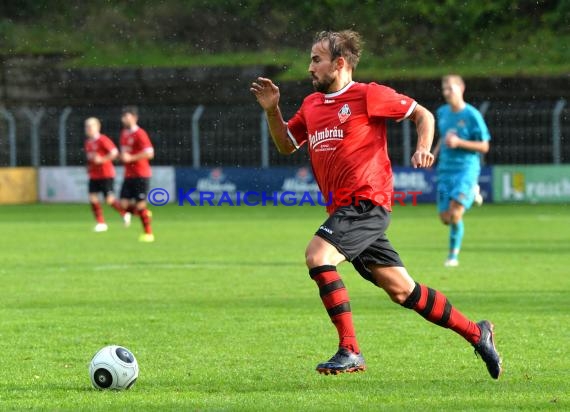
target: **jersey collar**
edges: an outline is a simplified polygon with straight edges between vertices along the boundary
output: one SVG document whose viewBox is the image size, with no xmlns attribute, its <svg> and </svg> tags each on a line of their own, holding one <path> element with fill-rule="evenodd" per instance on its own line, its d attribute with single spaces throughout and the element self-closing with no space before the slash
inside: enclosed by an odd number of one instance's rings
<svg viewBox="0 0 570 412">
<path fill-rule="evenodd" d="M 325 94 L 325 98 L 333 98 L 338 96 L 342 94 L 348 90 L 355 82 L 353 81 L 351 81 L 344 87 L 336 92 L 327 94 Z"/>
</svg>

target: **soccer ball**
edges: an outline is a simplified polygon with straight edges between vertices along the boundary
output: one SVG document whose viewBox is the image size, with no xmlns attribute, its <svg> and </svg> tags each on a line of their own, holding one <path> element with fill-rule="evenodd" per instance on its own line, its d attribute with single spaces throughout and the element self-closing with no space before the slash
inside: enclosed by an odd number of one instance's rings
<svg viewBox="0 0 570 412">
<path fill-rule="evenodd" d="M 111 345 L 103 348 L 96 353 L 90 362 L 89 371 L 91 381 L 93 386 L 98 389 L 111 389 L 118 390 L 129 389 L 135 382 L 139 373 L 139 369 L 137 361 L 133 354 L 127 349 L 121 346 Z"/>
</svg>

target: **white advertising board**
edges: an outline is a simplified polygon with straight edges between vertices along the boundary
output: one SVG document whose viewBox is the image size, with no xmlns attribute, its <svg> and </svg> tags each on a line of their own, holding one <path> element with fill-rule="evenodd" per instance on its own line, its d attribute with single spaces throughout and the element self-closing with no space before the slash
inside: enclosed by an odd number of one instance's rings
<svg viewBox="0 0 570 412">
<path fill-rule="evenodd" d="M 85 167 L 43 167 L 39 168 L 39 199 L 41 202 L 54 203 L 87 203 L 88 179 Z M 175 171 L 174 167 L 166 166 L 156 166 L 152 168 L 153 175 L 150 184 L 150 189 L 160 187 L 172 194 L 175 194 Z M 119 195 L 124 173 L 123 167 L 116 167 L 115 190 L 116 195 Z M 170 202 L 175 202 L 175 196 L 171 196 Z"/>
</svg>

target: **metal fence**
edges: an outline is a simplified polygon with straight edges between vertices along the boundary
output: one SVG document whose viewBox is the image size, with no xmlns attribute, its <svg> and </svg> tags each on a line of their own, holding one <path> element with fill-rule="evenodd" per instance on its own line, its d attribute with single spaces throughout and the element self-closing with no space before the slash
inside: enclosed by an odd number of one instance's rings
<svg viewBox="0 0 570 412">
<path fill-rule="evenodd" d="M 155 148 L 156 156 L 152 164 L 200 167 L 228 166 L 263 167 L 308 164 L 307 150 L 302 150 L 290 156 L 282 156 L 273 147 L 263 115 L 256 103 L 240 106 L 140 106 L 140 125 L 148 131 Z M 92 107 L 0 108 L 0 166 L 22 166 L 81 165 L 85 163 L 83 148 L 83 120 L 90 116 L 99 117 L 103 124 L 103 131 L 117 143 L 120 129 L 120 107 Z M 521 164 L 570 163 L 570 108 L 564 99 L 554 101 L 528 102 L 474 102 L 484 114 L 492 136 L 491 152 L 485 157 L 488 164 Z M 407 165 L 415 144 L 415 130 L 408 120 L 401 123 L 388 122 L 388 146 L 393 165 Z M 286 118 L 294 113 L 296 107 L 284 106 L 283 111 Z M 434 111 L 440 102 L 425 105 Z"/>
</svg>

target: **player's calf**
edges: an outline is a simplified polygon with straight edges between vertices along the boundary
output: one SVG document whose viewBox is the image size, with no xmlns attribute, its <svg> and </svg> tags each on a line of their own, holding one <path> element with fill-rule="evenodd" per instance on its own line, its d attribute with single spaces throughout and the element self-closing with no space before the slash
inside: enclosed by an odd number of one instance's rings
<svg viewBox="0 0 570 412">
<path fill-rule="evenodd" d="M 113 196 L 110 196 L 106 198 L 106 203 L 114 209 L 123 217 L 124 217 L 127 212 L 121 205 L 121 202 Z"/>
<path fill-rule="evenodd" d="M 335 267 L 330 265 L 324 265 L 312 268 L 309 272 L 312 279 L 316 282 L 319 289 L 319 294 L 330 318 L 337 330 L 339 338 L 339 349 L 328 361 L 318 364 L 316 369 L 319 373 L 329 375 L 329 374 L 352 373 L 366 370 L 366 365 L 362 354 L 359 349 L 354 329 L 349 297 L 343 282 Z"/>
<path fill-rule="evenodd" d="M 451 223 L 451 219 L 450 214 L 448 211 L 444 211 L 439 214 L 441 222 L 445 225 L 449 225 Z"/>
<path fill-rule="evenodd" d="M 475 350 L 485 363 L 492 378 L 497 379 L 500 375 L 502 371 L 502 361 L 495 347 L 494 340 L 493 325 L 488 321 L 483 321 L 476 323 L 468 319 L 449 302 L 445 295 L 438 291 L 417 283 L 409 298 L 401 305 L 407 308 L 412 309 L 418 313 L 427 320 L 442 327 L 451 329 L 462 336 L 466 340 L 471 343 Z"/>
<path fill-rule="evenodd" d="M 344 284 L 334 265 L 324 265 L 312 268 L 309 272 L 310 276 L 316 283 L 319 289 L 319 295 L 332 322 L 335 326 L 337 330 L 339 338 L 339 347 L 344 348 L 349 351 L 355 353 L 360 352 L 355 333 L 353 322 L 349 296 Z"/>
<path fill-rule="evenodd" d="M 388 295 L 392 301 L 399 304 L 403 304 L 410 295 L 415 286 L 415 283 L 404 267 L 396 266 L 385 266 L 375 265 L 369 267 L 372 282 L 377 286 L 383 289 Z"/>
<path fill-rule="evenodd" d="M 152 234 L 151 222 L 152 218 L 152 213 L 145 207 L 141 208 L 138 208 L 137 213 L 140 217 L 143 228 L 145 234 L 150 235 Z"/>
<path fill-rule="evenodd" d="M 91 200 L 90 203 L 91 208 L 95 219 L 98 224 L 105 224 L 105 222 L 101 205 L 99 201 L 95 201 Z"/>
<path fill-rule="evenodd" d="M 417 283 L 406 301 L 401 304 L 407 308 L 412 309 L 429 321 L 442 327 L 451 329 L 460 335 L 465 339 L 472 344 L 479 342 L 481 333 L 477 324 L 467 318 L 452 305 L 444 294 L 436 290 Z"/>
</svg>

